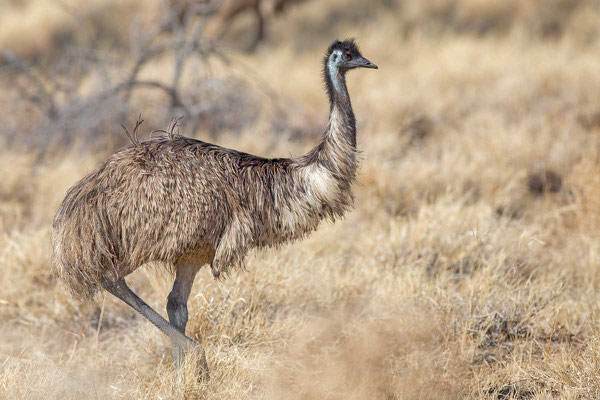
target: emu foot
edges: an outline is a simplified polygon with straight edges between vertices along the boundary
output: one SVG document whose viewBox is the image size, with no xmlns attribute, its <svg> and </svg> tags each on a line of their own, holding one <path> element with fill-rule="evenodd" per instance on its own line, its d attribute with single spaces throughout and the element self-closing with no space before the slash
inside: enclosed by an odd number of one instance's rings
<svg viewBox="0 0 600 400">
<path fill-rule="evenodd" d="M 177 380 L 196 379 L 200 383 L 206 383 L 210 378 L 209 371 L 204 350 L 200 344 L 193 342 L 184 347 L 173 345 L 173 352 L 174 366 L 176 373 Z"/>
</svg>

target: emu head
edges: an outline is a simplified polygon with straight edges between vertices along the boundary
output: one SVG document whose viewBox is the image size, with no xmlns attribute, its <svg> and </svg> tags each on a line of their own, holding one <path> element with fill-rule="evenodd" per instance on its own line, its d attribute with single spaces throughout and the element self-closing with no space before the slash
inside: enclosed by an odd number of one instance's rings
<svg viewBox="0 0 600 400">
<path fill-rule="evenodd" d="M 326 67 L 332 76 L 334 72 L 339 72 L 343 74 L 351 69 L 358 68 L 365 68 L 378 69 L 378 67 L 367 59 L 362 56 L 354 39 L 349 39 L 342 41 L 336 41 L 331 44 L 326 54 L 324 62 Z"/>
</svg>

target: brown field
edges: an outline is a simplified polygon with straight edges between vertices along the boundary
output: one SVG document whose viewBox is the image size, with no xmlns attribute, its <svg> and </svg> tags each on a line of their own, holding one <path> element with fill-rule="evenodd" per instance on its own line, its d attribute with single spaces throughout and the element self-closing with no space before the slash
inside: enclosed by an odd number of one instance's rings
<svg viewBox="0 0 600 400">
<path fill-rule="evenodd" d="M 184 385 L 174 384 L 170 343 L 158 330 L 109 294 L 97 296 L 95 303 L 81 304 L 69 297 L 49 271 L 50 229 L 54 214 L 67 189 L 126 141 L 119 124 L 131 126 L 140 112 L 146 119 L 142 133 L 164 126 L 180 111 L 163 91 L 145 87 L 107 99 L 93 97 L 128 73 L 141 40 L 134 26 L 156 27 L 157 2 L 93 0 L 82 10 L 73 1 L 11 0 L 0 4 L 0 51 L 8 49 L 25 64 L 18 69 L 13 58 L 0 59 L 0 345 L 0 399 L 464 399 L 600 399 L 600 36 L 600 4 L 595 0 L 494 1 L 479 0 L 311 1 L 293 6 L 268 26 L 269 37 L 253 54 L 243 50 L 253 29 L 251 15 L 236 20 L 219 47 L 227 61 L 215 55 L 187 63 L 179 81 L 184 102 L 194 105 L 196 125 L 188 122 L 181 133 L 264 156 L 300 155 L 316 143 L 327 122 L 328 107 L 320 78 L 322 53 L 334 38 L 357 37 L 364 55 L 380 66 L 378 71 L 351 72 L 348 83 L 358 123 L 362 161 L 355 189 L 356 207 L 342 222 L 326 223 L 306 240 L 281 248 L 250 253 L 246 267 L 217 282 L 206 267 L 197 277 L 191 299 L 187 334 L 204 344 L 213 379 L 201 385 L 188 377 Z M 133 290 L 163 315 L 172 277 L 159 266 L 141 268 L 128 278 Z M 175 66 L 167 53 L 143 65 L 140 77 L 169 83 Z"/>
</svg>

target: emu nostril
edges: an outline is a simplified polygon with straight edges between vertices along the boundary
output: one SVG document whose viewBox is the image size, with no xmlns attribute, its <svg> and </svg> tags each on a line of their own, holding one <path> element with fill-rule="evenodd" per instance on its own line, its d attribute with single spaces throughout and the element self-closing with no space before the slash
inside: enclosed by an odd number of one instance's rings
<svg viewBox="0 0 600 400">
<path fill-rule="evenodd" d="M 367 60 L 366 61 L 366 62 L 364 66 L 365 68 L 378 69 L 378 66 Z"/>
</svg>

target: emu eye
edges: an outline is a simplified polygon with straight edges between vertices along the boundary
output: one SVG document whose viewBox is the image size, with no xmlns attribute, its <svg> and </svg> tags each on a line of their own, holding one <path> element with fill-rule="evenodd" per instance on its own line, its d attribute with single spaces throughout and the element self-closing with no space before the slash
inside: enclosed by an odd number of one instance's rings
<svg viewBox="0 0 600 400">
<path fill-rule="evenodd" d="M 352 58 L 353 57 L 349 54 L 346 54 L 344 57 L 346 61 L 350 61 Z"/>
</svg>

